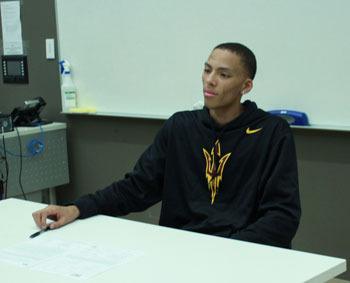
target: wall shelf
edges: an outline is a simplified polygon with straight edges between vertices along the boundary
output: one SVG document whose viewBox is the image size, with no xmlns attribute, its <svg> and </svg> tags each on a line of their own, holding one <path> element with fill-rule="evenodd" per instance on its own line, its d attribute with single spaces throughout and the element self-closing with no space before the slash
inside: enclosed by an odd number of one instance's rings
<svg viewBox="0 0 350 283">
<path fill-rule="evenodd" d="M 142 115 L 142 116 L 131 113 L 127 113 L 115 112 L 111 113 L 105 112 L 95 112 L 91 113 L 87 112 L 61 112 L 61 114 L 72 115 L 98 116 L 116 117 L 129 118 L 149 119 L 164 120 L 170 118 L 164 115 Z M 350 126 L 328 125 L 321 125 L 313 124 L 315 125 L 305 126 L 297 126 L 293 125 L 290 127 L 294 129 L 311 130 L 334 131 L 337 131 L 350 132 Z"/>
<path fill-rule="evenodd" d="M 350 126 L 346 126 L 328 125 L 318 125 L 314 124 L 316 125 L 304 126 L 296 126 L 292 125 L 291 127 L 294 129 L 316 130 L 331 131 L 337 131 L 350 132 Z"/>
</svg>

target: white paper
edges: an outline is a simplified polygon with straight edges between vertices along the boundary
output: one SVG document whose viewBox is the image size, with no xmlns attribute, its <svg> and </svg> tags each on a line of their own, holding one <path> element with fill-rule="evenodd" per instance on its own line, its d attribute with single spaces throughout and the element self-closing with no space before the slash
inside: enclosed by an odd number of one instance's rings
<svg viewBox="0 0 350 283">
<path fill-rule="evenodd" d="M 0 261 L 39 271 L 53 273 L 73 278 L 85 280 L 118 265 L 126 263 L 142 255 L 142 252 L 132 250 L 118 249 L 107 247 L 103 247 L 96 244 L 80 242 L 74 242 L 58 239 L 50 239 L 42 235 L 37 238 L 28 240 L 24 242 L 11 247 L 0 250 Z"/>
<path fill-rule="evenodd" d="M 22 55 L 23 53 L 22 31 L 21 27 L 20 14 L 20 1 L 4 1 L 0 3 L 1 13 L 2 26 L 3 44 L 4 55 Z"/>
</svg>

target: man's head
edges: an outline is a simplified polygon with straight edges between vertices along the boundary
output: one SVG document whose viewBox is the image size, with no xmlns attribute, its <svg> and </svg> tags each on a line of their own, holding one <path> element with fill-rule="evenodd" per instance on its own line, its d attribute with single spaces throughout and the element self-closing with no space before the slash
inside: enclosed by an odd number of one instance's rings
<svg viewBox="0 0 350 283">
<path fill-rule="evenodd" d="M 239 43 L 222 43 L 215 47 L 214 50 L 217 49 L 227 50 L 237 54 L 240 57 L 242 65 L 243 65 L 247 72 L 249 77 L 253 80 L 255 76 L 257 67 L 256 59 L 254 53 L 247 47 Z"/>
<path fill-rule="evenodd" d="M 252 89 L 253 85 L 253 81 L 256 71 L 256 60 L 252 51 L 243 45 L 238 43 L 223 43 L 214 48 L 205 64 L 202 77 L 205 102 L 206 107 L 213 111 L 220 111 L 216 114 L 222 114 L 235 112 L 239 109 L 241 97 Z"/>
</svg>

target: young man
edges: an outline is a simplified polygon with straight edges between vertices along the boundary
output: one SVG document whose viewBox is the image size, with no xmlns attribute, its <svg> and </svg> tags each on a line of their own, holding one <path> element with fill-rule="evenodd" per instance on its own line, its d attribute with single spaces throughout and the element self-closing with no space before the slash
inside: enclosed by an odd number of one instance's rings
<svg viewBox="0 0 350 283">
<path fill-rule="evenodd" d="M 84 218 L 99 214 L 119 216 L 130 212 L 141 211 L 160 201 L 162 206 L 159 224 L 165 226 L 247 241 L 289 248 L 298 226 L 300 217 L 300 206 L 295 148 L 291 130 L 286 122 L 257 108 L 255 103 L 248 101 L 241 103 L 241 97 L 252 89 L 256 68 L 256 58 L 250 49 L 238 43 L 225 43 L 215 47 L 205 64 L 202 77 L 205 106 L 202 110 L 179 112 L 168 119 L 157 135 L 152 145 L 142 154 L 132 173 L 127 174 L 125 178 L 96 193 L 84 196 L 75 201 L 74 205 L 66 206 L 50 206 L 32 214 L 38 227 L 45 228 L 47 218 L 53 218 L 57 221 L 50 224 L 51 228 L 57 228 L 79 218 Z"/>
</svg>

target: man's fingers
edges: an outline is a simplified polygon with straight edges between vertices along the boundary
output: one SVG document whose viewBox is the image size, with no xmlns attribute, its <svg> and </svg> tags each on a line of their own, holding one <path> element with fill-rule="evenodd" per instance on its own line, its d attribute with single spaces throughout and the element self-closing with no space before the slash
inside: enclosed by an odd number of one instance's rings
<svg viewBox="0 0 350 283">
<path fill-rule="evenodd" d="M 50 228 L 51 229 L 55 229 L 59 228 L 64 225 L 66 224 L 66 218 L 64 217 L 60 217 L 58 220 L 49 224 Z"/>
<path fill-rule="evenodd" d="M 66 207 L 54 205 L 50 205 L 45 208 L 35 212 L 32 215 L 36 224 L 40 229 L 44 229 L 48 226 L 47 221 L 48 219 L 53 220 L 55 221 L 51 223 L 49 225 L 51 229 L 55 229 L 60 227 L 76 219 L 79 215 L 79 211 L 77 207 L 75 206 L 70 206 Z"/>
<path fill-rule="evenodd" d="M 39 226 L 40 226 L 40 222 L 38 217 L 39 217 L 37 212 L 33 212 L 35 213 L 32 213 L 32 216 L 36 225 Z"/>
<path fill-rule="evenodd" d="M 38 224 L 39 228 L 42 228 L 44 224 L 45 222 L 46 224 L 46 219 L 44 214 L 41 212 L 40 212 L 38 216 Z"/>
<path fill-rule="evenodd" d="M 44 221 L 46 220 L 44 219 L 43 218 L 42 210 L 38 211 L 37 211 L 32 214 L 34 220 L 36 224 L 39 228 L 41 228 L 43 224 L 43 220 Z"/>
<path fill-rule="evenodd" d="M 37 226 L 42 229 L 46 227 L 47 225 L 47 219 L 50 217 L 56 217 L 57 213 L 56 211 L 57 209 L 53 206 L 48 206 L 45 208 L 40 210 L 33 213 L 32 215 Z"/>
</svg>

